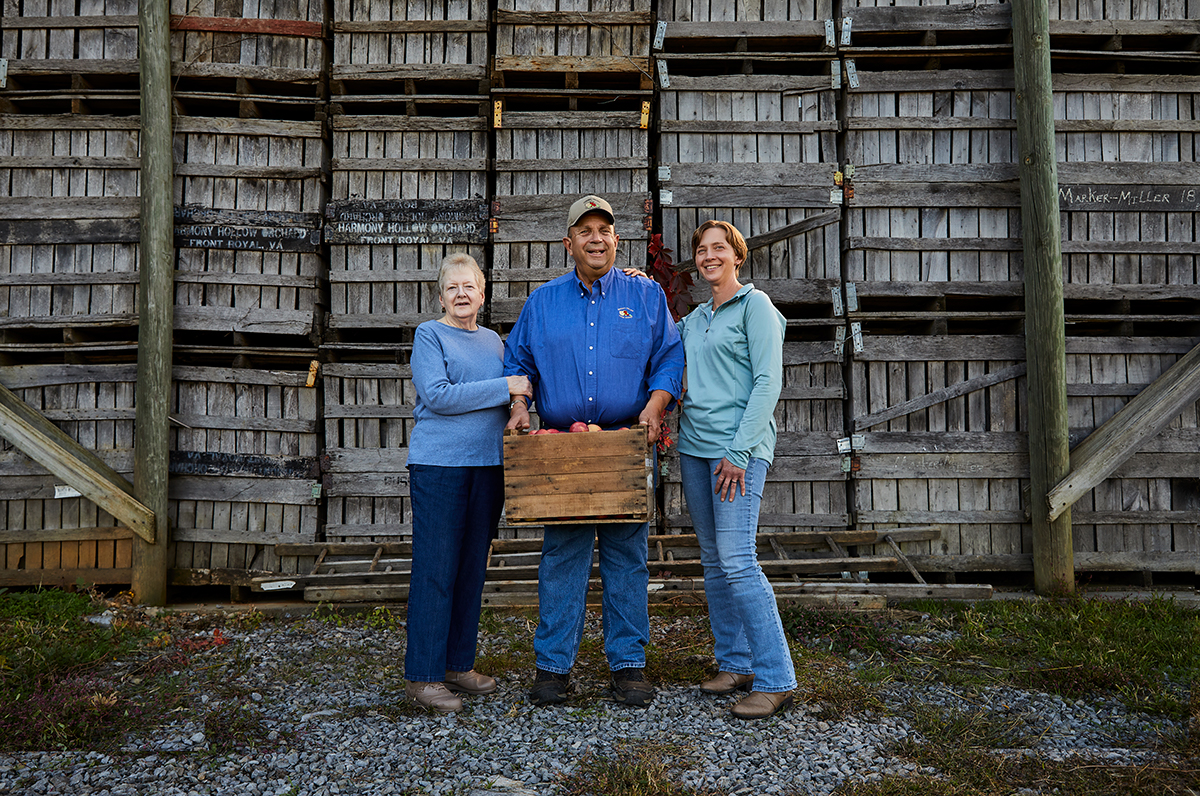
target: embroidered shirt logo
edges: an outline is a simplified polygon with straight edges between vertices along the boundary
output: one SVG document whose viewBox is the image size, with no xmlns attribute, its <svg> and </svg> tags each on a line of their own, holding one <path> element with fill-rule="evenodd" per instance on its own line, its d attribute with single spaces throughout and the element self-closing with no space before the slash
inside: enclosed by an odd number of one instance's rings
<svg viewBox="0 0 1200 796">
<path fill-rule="evenodd" d="M 629 319 L 633 318 L 633 313 L 631 309 L 626 307 L 622 307 L 617 310 L 618 316 L 623 319 Z"/>
</svg>

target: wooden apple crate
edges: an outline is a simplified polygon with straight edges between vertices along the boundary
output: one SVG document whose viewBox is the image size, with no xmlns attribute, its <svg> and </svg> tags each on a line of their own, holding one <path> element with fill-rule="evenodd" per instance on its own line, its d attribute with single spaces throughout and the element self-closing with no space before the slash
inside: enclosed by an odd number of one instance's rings
<svg viewBox="0 0 1200 796">
<path fill-rule="evenodd" d="M 653 457 L 648 444 L 644 425 L 623 430 L 533 435 L 526 432 L 506 431 L 504 439 L 505 505 L 506 518 L 509 525 L 636 522 L 649 521 L 654 507 Z"/>
</svg>

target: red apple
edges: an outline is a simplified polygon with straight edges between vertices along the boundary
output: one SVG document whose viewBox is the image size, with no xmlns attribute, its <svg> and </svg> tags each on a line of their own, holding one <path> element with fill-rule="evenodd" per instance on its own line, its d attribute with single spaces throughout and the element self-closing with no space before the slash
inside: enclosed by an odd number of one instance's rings
<svg viewBox="0 0 1200 796">
<path fill-rule="evenodd" d="M 580 432 L 585 432 L 589 430 L 588 426 L 589 425 L 581 421 L 577 421 L 570 426 L 569 431 L 573 433 Z"/>
</svg>

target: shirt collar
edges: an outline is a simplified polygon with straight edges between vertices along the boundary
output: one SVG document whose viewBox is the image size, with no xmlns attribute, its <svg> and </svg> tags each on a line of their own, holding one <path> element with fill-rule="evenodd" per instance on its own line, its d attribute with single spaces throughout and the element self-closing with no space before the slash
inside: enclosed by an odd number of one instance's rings
<svg viewBox="0 0 1200 796">
<path fill-rule="evenodd" d="M 615 273 L 619 270 L 615 264 L 600 278 L 593 283 L 593 292 L 598 285 L 602 298 L 611 289 L 613 281 L 616 279 Z M 576 282 L 584 295 L 591 295 L 578 276 L 577 271 L 572 271 Z"/>
<path fill-rule="evenodd" d="M 738 292 L 727 301 L 726 304 L 739 300 L 754 289 L 753 283 L 749 282 L 741 287 Z M 712 307 L 713 303 L 713 299 L 711 297 L 702 305 L 707 311 L 711 315 L 713 311 Z"/>
</svg>

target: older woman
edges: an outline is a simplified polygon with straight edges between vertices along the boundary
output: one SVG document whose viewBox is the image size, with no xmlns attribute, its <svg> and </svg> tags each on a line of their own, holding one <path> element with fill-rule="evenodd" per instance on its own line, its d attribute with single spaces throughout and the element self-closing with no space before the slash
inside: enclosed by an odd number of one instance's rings
<svg viewBox="0 0 1200 796">
<path fill-rule="evenodd" d="M 426 708 L 446 713 L 462 710 L 462 700 L 454 693 L 485 694 L 496 690 L 496 680 L 473 670 L 488 543 L 495 533 L 503 501 L 502 436 L 512 397 L 532 394 L 527 376 L 502 376 L 503 343 L 495 332 L 478 326 L 476 318 L 484 300 L 484 277 L 473 257 L 454 253 L 443 260 L 438 279 L 443 318 L 421 324 L 415 332 L 411 361 L 416 400 L 408 456 L 413 527 L 413 557 L 407 619 L 406 696 Z"/>
<path fill-rule="evenodd" d="M 687 384 L 678 444 L 682 485 L 700 547 L 718 674 L 699 688 L 714 695 L 754 689 L 731 709 L 734 716 L 745 719 L 769 717 L 790 705 L 797 680 L 772 589 L 758 563 L 755 538 L 766 473 L 773 458 L 776 430 L 773 413 L 782 387 L 782 344 L 787 323 L 766 294 L 738 281 L 739 272 L 749 252 L 742 234 L 729 222 L 707 221 L 696 230 L 691 241 L 697 270 L 713 295 L 679 323 L 687 364 Z"/>
</svg>

